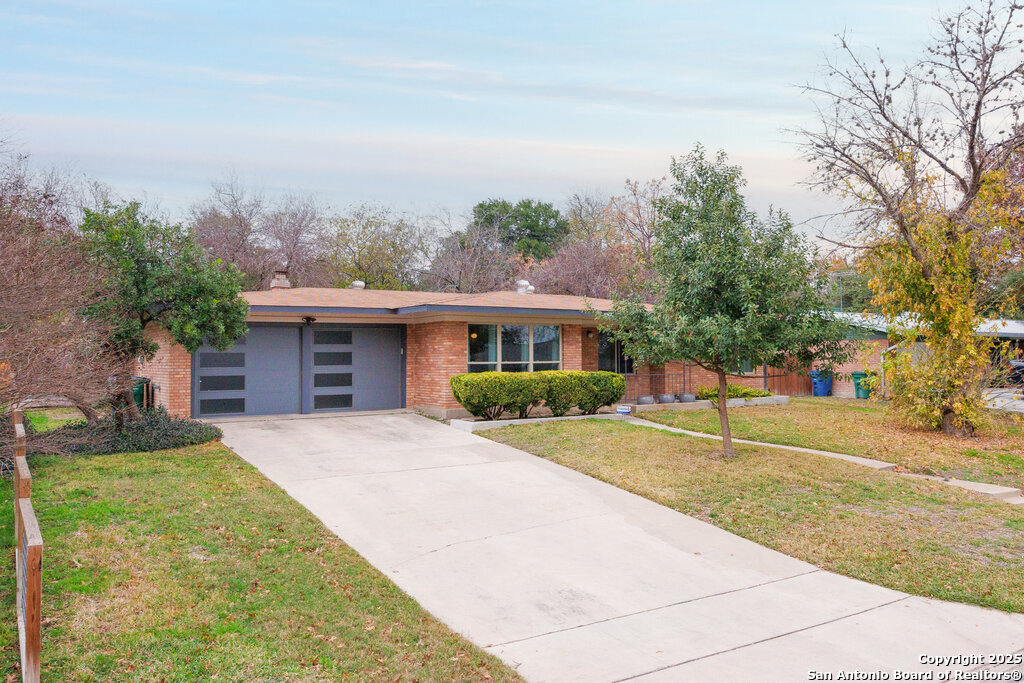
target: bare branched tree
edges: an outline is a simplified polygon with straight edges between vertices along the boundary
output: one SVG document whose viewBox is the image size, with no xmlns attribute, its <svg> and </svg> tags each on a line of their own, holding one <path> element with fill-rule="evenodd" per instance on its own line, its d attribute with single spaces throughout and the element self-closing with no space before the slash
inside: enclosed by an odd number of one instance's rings
<svg viewBox="0 0 1024 683">
<path fill-rule="evenodd" d="M 98 289 L 102 278 L 85 260 L 69 217 L 77 208 L 68 200 L 74 185 L 59 173 L 32 174 L 20 158 L 0 167 L 0 251 L 4 265 L 4 286 L 0 288 L 0 413 L 29 399 L 65 398 L 74 402 L 91 421 L 97 418 L 94 406 L 107 393 L 106 380 L 114 371 L 101 349 L 105 330 L 82 315 L 86 306 L 106 294 Z"/>
<path fill-rule="evenodd" d="M 624 244 L 608 245 L 599 239 L 575 240 L 566 243 L 553 257 L 531 265 L 526 274 L 527 279 L 536 286 L 538 292 L 545 294 L 564 294 L 597 298 L 612 298 L 613 293 L 623 297 L 633 293 L 633 285 L 637 280 L 635 252 Z"/>
<path fill-rule="evenodd" d="M 237 178 L 231 177 L 224 181 L 214 183 L 211 196 L 192 207 L 192 223 L 203 247 L 212 255 L 238 267 L 244 275 L 243 287 L 248 290 L 265 289 L 275 269 L 282 268 L 289 271 L 289 278 L 294 286 L 327 286 L 333 277 L 328 269 L 324 244 L 326 225 L 324 211 L 312 196 L 289 194 L 277 200 L 268 200 L 263 194 L 245 188 Z"/>
<path fill-rule="evenodd" d="M 269 280 L 276 266 L 272 255 L 264 242 L 261 230 L 265 214 L 265 201 L 261 194 L 246 190 L 234 176 L 224 181 L 213 183 L 213 191 L 209 198 L 192 207 L 192 222 L 201 245 L 211 254 L 227 263 L 234 263 L 244 275 L 244 288 L 249 289 L 262 289 Z"/>
<path fill-rule="evenodd" d="M 625 181 L 626 194 L 611 198 L 607 210 L 608 220 L 614 225 L 627 241 L 635 245 L 640 254 L 646 259 L 650 256 L 656 226 L 660 216 L 659 209 L 661 199 L 666 193 L 666 177 L 641 182 L 634 180 Z"/>
<path fill-rule="evenodd" d="M 826 62 L 825 83 L 804 88 L 816 102 L 819 119 L 817 128 L 801 131 L 804 156 L 815 165 L 811 185 L 847 200 L 846 214 L 853 221 L 847 243 L 860 249 L 871 275 L 875 301 L 905 339 L 925 336 L 930 354 L 912 363 L 899 356 L 887 357 L 894 402 L 916 421 L 941 427 L 949 434 L 972 434 L 986 377 L 990 342 L 976 335 L 986 282 L 1002 272 L 998 262 L 1015 260 L 1005 246 L 1022 226 L 1019 211 L 1005 211 L 1018 188 L 1008 179 L 1011 163 L 1024 145 L 1021 115 L 1024 104 L 1024 46 L 1019 15 L 1024 6 L 1001 0 L 985 0 L 938 19 L 936 31 L 922 59 L 903 67 L 894 67 L 878 52 L 869 57 L 860 54 L 841 36 L 839 56 Z"/>
<path fill-rule="evenodd" d="M 333 275 L 329 268 L 326 245 L 327 227 L 323 211 L 313 196 L 286 195 L 267 212 L 260 225 L 260 231 L 276 267 L 286 269 L 293 285 L 314 287 L 331 286 Z"/>
<path fill-rule="evenodd" d="M 921 199 L 928 178 L 939 178 L 949 217 L 954 222 L 963 222 L 977 199 L 987 172 L 1002 169 L 1024 143 L 1020 117 L 1024 99 L 1024 60 L 1017 28 L 1021 6 L 989 0 L 939 20 L 937 33 L 923 60 L 897 71 L 878 53 L 870 58 L 858 54 L 842 36 L 840 58 L 826 62 L 826 85 L 809 85 L 804 89 L 818 101 L 819 126 L 802 131 L 804 156 L 816 166 L 812 185 L 850 200 L 849 211 L 860 216 L 853 233 L 860 236 L 882 224 L 893 225 L 927 275 L 932 266 L 908 226 L 916 212 L 911 204 Z"/>
<path fill-rule="evenodd" d="M 569 239 L 590 240 L 596 238 L 606 242 L 618 240 L 610 240 L 610 234 L 614 229 L 610 222 L 609 209 L 609 201 L 607 197 L 594 192 L 574 192 L 566 201 L 564 212 L 570 227 Z"/>
<path fill-rule="evenodd" d="M 465 230 L 451 231 L 439 242 L 424 279 L 429 288 L 440 291 L 471 293 L 494 291 L 510 288 L 525 264 L 514 248 L 502 242 L 500 229 L 497 225 L 473 222 Z"/>
</svg>

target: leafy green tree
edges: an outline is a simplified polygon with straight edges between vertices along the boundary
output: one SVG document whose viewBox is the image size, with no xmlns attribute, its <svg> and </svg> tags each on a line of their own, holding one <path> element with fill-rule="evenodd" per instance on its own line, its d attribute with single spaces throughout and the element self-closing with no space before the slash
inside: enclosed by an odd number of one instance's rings
<svg viewBox="0 0 1024 683">
<path fill-rule="evenodd" d="M 823 296 L 812 255 L 784 212 L 772 211 L 763 220 L 747 208 L 740 190 L 744 184 L 739 167 L 728 165 L 724 152 L 709 161 L 700 145 L 687 158 L 673 161 L 674 193 L 662 199 L 662 218 L 656 223 L 652 259 L 658 290 L 653 306 L 645 306 L 642 296 L 616 300 L 605 322 L 633 358 L 654 364 L 682 357 L 718 375 L 718 407 L 726 457 L 734 456 L 727 410 L 727 375 L 740 372 L 745 362 L 799 371 L 814 365 L 827 370 L 850 357 L 844 326 L 834 318 Z"/>
<path fill-rule="evenodd" d="M 503 199 L 490 199 L 476 205 L 473 210 L 473 220 L 476 224 L 497 226 L 502 243 L 515 247 L 522 256 L 539 260 L 552 256 L 559 245 L 570 231 L 569 223 L 552 204 L 528 199 L 524 199 L 515 204 Z"/>
<path fill-rule="evenodd" d="M 241 276 L 236 267 L 208 258 L 191 231 L 179 225 L 167 224 L 144 215 L 137 201 L 120 205 L 107 203 L 98 211 L 86 210 L 81 228 L 84 250 L 90 260 L 103 271 L 110 296 L 90 306 L 89 315 L 104 322 L 109 330 L 105 348 L 120 362 L 116 390 L 130 419 L 139 419 L 138 411 L 130 395 L 130 372 L 136 359 L 151 359 L 159 346 L 145 334 L 146 327 L 154 323 L 167 329 L 174 340 L 192 353 L 205 342 L 218 349 L 225 349 L 246 333 L 247 304 L 241 296 Z"/>
<path fill-rule="evenodd" d="M 877 307 L 872 303 L 874 295 L 869 284 L 869 277 L 853 268 L 846 268 L 827 273 L 828 281 L 828 302 L 832 308 L 841 311 L 858 313 L 869 312 L 874 313 L 878 312 Z"/>
</svg>

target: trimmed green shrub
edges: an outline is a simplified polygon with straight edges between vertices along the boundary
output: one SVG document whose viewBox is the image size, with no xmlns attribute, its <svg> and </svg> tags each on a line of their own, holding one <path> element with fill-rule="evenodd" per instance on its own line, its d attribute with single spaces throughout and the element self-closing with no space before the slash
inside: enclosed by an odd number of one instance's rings
<svg viewBox="0 0 1024 683">
<path fill-rule="evenodd" d="M 536 377 L 535 373 L 482 372 L 457 375 L 449 379 L 454 397 L 472 415 L 489 420 L 496 420 L 505 412 L 515 412 L 521 417 L 527 417 L 531 409 L 544 401 L 544 386 Z"/>
<path fill-rule="evenodd" d="M 543 402 L 555 416 L 562 416 L 575 406 L 586 414 L 594 414 L 600 408 L 617 402 L 625 392 L 625 381 L 620 375 L 609 372 L 565 371 L 543 371 L 530 373 L 487 372 L 456 375 L 449 381 L 456 400 L 474 416 L 489 420 L 496 420 L 505 412 L 517 413 L 519 417 L 527 417 L 533 408 Z"/>
<path fill-rule="evenodd" d="M 125 452 L 146 452 L 190 446 L 205 443 L 221 437 L 222 433 L 218 427 L 192 419 L 171 417 L 163 408 L 143 412 L 143 420 L 128 423 L 119 430 L 112 419 L 104 419 L 89 427 L 85 420 L 76 420 L 60 427 L 37 435 L 36 442 L 45 450 L 46 442 L 52 439 L 55 444 L 66 443 L 65 450 L 71 453 L 86 454 L 107 454 Z"/>
<path fill-rule="evenodd" d="M 603 371 L 595 372 L 582 372 L 580 394 L 577 400 L 577 405 L 584 414 L 595 414 L 600 408 L 614 404 L 621 399 L 625 392 L 626 386 L 625 380 L 622 376 L 615 373 Z"/>
<path fill-rule="evenodd" d="M 501 380 L 502 390 L 502 406 L 505 412 L 517 413 L 519 418 L 527 418 L 531 410 L 542 403 L 545 399 L 546 393 L 546 385 L 544 378 L 538 377 L 539 373 L 499 373 L 504 375 Z"/>
<path fill-rule="evenodd" d="M 551 412 L 553 416 L 559 417 L 564 415 L 577 403 L 580 392 L 580 382 L 576 371 L 553 371 L 543 371 L 534 373 L 540 377 L 544 385 L 544 404 Z"/>
<path fill-rule="evenodd" d="M 727 383 L 727 399 L 769 397 L 770 393 L 762 389 L 754 388 L 736 384 Z M 697 399 L 704 400 L 717 401 L 718 397 L 718 386 L 705 386 L 699 388 L 696 393 Z"/>
</svg>

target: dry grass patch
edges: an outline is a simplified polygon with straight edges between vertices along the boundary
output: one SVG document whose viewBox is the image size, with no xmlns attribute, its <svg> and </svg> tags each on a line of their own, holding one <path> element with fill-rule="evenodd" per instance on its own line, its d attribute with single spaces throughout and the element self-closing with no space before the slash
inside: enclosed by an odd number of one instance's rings
<svg viewBox="0 0 1024 683">
<path fill-rule="evenodd" d="M 920 595 L 1024 612 L 1024 509 L 976 496 L 940 483 L 922 482 L 819 456 L 745 446 L 738 447 L 736 460 L 716 459 L 719 443 L 618 422 L 584 421 L 515 426 L 480 433 L 486 437 L 526 450 L 823 568 L 863 580 Z"/>
<path fill-rule="evenodd" d="M 515 673 L 435 620 L 291 498 L 219 443 L 145 454 L 37 458 L 30 461 L 35 475 L 33 497 L 45 540 L 43 614 L 43 676 L 53 680 L 339 680 L 516 680 Z M 7 616 L 0 620 L 0 674 L 17 672 L 17 635 L 14 623 L 12 524 L 10 482 L 0 482 L 0 534 L 5 546 L 0 569 L 0 603 Z"/>
<path fill-rule="evenodd" d="M 730 410 L 730 425 L 734 437 L 765 442 L 826 450 L 892 462 L 912 472 L 936 475 L 1024 488 L 1024 421 L 1016 415 L 993 414 L 990 423 L 974 438 L 962 439 L 907 426 L 888 414 L 883 404 L 861 400 L 828 398 L 794 398 L 789 405 L 746 407 Z M 675 427 L 712 434 L 720 434 L 720 423 L 716 412 L 707 410 L 681 411 L 664 410 L 642 414 L 644 418 Z"/>
</svg>

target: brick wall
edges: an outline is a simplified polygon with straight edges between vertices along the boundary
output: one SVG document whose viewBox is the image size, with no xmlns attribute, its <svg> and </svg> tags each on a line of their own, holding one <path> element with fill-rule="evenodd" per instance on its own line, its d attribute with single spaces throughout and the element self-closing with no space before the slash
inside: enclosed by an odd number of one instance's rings
<svg viewBox="0 0 1024 683">
<path fill-rule="evenodd" d="M 449 377 L 466 372 L 467 368 L 467 322 L 438 322 L 407 325 L 406 350 L 406 405 L 411 408 L 418 408 L 444 417 L 447 411 L 462 410 L 450 391 Z"/>
<path fill-rule="evenodd" d="M 442 417 L 452 417 L 466 414 L 451 393 L 449 381 L 451 376 L 467 372 L 468 322 L 439 322 L 407 325 L 406 350 L 406 405 Z M 562 325 L 562 368 L 569 370 L 597 370 L 597 333 L 595 328 L 593 339 L 587 339 L 586 330 L 579 325 Z"/>
<path fill-rule="evenodd" d="M 581 325 L 562 325 L 561 329 L 562 339 L 562 363 L 561 368 L 564 370 L 583 370 L 583 360 L 582 343 L 583 335 Z"/>
<path fill-rule="evenodd" d="M 854 354 L 854 358 L 849 362 L 838 367 L 836 373 L 846 377 L 834 377 L 832 385 L 832 396 L 851 398 L 855 397 L 855 386 L 849 375 L 855 371 L 864 371 L 866 367 L 871 366 L 877 367 L 880 363 L 882 354 L 890 344 L 887 339 L 862 340 L 860 349 Z"/>
<path fill-rule="evenodd" d="M 165 408 L 170 415 L 188 418 L 191 414 L 191 355 L 181 346 L 173 342 L 169 334 L 165 329 L 157 327 L 147 331 L 146 335 L 160 345 L 152 360 L 139 365 L 135 374 L 150 378 L 153 385 L 155 403 Z"/>
<path fill-rule="evenodd" d="M 598 371 L 598 330 L 595 328 L 584 328 L 582 331 L 581 341 L 582 353 L 582 369 L 586 371 Z"/>
</svg>

